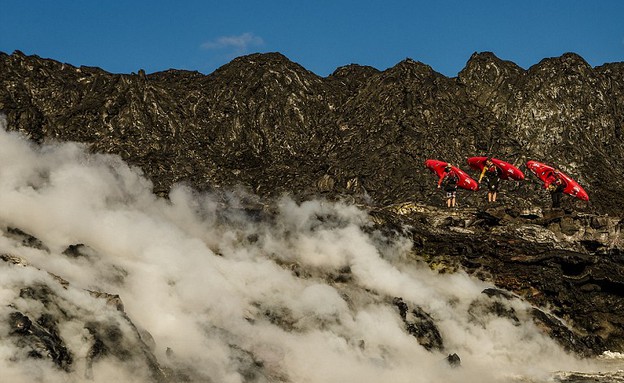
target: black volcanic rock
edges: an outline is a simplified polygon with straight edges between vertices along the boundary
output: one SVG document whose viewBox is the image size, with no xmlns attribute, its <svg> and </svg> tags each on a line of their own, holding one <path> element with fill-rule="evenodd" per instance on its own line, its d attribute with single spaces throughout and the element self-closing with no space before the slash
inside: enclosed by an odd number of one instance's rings
<svg viewBox="0 0 624 383">
<path fill-rule="evenodd" d="M 383 229 L 405 233 L 414 239 L 414 251 L 434 267 L 459 267 L 523 297 L 538 306 L 556 307 L 554 314 L 569 321 L 577 333 L 598 335 L 602 339 L 587 346 L 597 353 L 605 347 L 623 350 L 623 317 L 622 220 L 624 177 L 624 63 L 613 63 L 594 68 L 574 53 L 546 59 L 526 70 L 489 52 L 473 54 L 457 78 L 447 78 L 423 63 L 407 59 L 386 70 L 352 64 L 340 68 L 324 79 L 277 53 L 241 56 L 207 76 L 197 72 L 171 70 L 150 74 L 112 74 L 96 68 L 74 66 L 17 52 L 9 55 L 0 52 L 0 111 L 7 116 L 8 128 L 25 133 L 35 142 L 55 140 L 84 142 L 93 152 L 114 153 L 141 169 L 153 181 L 156 194 L 167 195 L 171 186 L 181 181 L 203 191 L 240 185 L 267 199 L 288 192 L 302 199 L 321 194 L 329 198 L 350 198 L 365 205 Z M 445 159 L 466 169 L 465 157 L 490 154 L 518 165 L 524 171 L 527 159 L 539 160 L 557 166 L 579 181 L 591 196 L 590 204 L 566 196 L 562 210 L 542 209 L 550 204 L 549 197 L 529 173 L 525 182 L 503 181 L 498 207 L 485 206 L 485 192 L 459 192 L 460 210 L 450 212 L 430 207 L 443 204 L 441 193 L 435 187 L 436 178 L 422 165 L 427 158 Z"/>
<path fill-rule="evenodd" d="M 618 217 L 598 216 L 582 213 L 567 213 L 563 211 L 539 210 L 530 214 L 512 207 L 491 208 L 484 211 L 474 209 L 450 210 L 409 203 L 386 207 L 371 212 L 379 226 L 396 230 L 405 229 L 414 240 L 413 254 L 424 259 L 432 268 L 446 272 L 460 268 L 505 290 L 513 292 L 538 307 L 550 307 L 551 313 L 535 317 L 541 323 L 548 317 L 550 322 L 545 324 L 553 334 L 567 334 L 561 339 L 563 346 L 584 355 L 610 350 L 624 349 L 623 303 L 624 289 L 624 245 L 622 233 L 624 221 Z M 552 330 L 555 316 L 567 321 L 571 329 Z M 481 305 L 472 309 L 481 312 L 484 307 L 491 311 L 506 314 L 505 310 L 495 310 Z M 502 295 L 492 291 L 483 291 L 487 296 Z M 501 296 L 508 301 L 510 296 Z"/>
<path fill-rule="evenodd" d="M 566 203 L 573 209 L 616 214 L 621 211 L 623 181 L 624 139 L 622 135 L 624 92 L 621 62 L 592 68 L 580 56 L 571 53 L 544 60 L 527 71 L 488 52 L 473 54 L 457 78 L 447 78 L 423 63 L 407 59 L 384 71 L 354 64 L 339 68 L 330 76 L 323 79 L 278 53 L 256 54 L 237 58 L 208 76 L 195 72 L 172 70 L 151 74 L 114 75 L 96 68 L 74 66 L 16 52 L 11 55 L 0 54 L 0 110 L 7 115 L 9 128 L 25 132 L 37 142 L 48 139 L 75 140 L 87 143 L 95 151 L 120 154 L 127 162 L 141 167 L 154 182 L 156 193 L 166 194 L 173 183 L 186 182 L 201 190 L 241 184 L 266 197 L 287 192 L 302 196 L 318 194 L 366 196 L 366 202 L 384 206 L 409 199 L 438 204 L 440 200 L 431 175 L 422 165 L 426 158 L 440 158 L 464 167 L 467 156 L 491 154 L 523 167 L 527 159 L 536 159 L 556 165 L 578 180 L 591 195 L 590 205 L 566 198 Z M 503 183 L 502 199 L 525 206 L 547 203 L 547 195 L 530 182 L 519 184 Z M 460 201 L 475 206 L 485 199 L 479 193 L 460 193 Z"/>
<path fill-rule="evenodd" d="M 351 64 L 337 68 L 327 79 L 337 81 L 338 86 L 345 87 L 346 91 L 341 92 L 342 95 L 349 97 L 355 96 L 366 84 L 370 77 L 377 75 L 380 71 L 375 68 L 368 66 L 363 66 L 355 64 Z"/>
<path fill-rule="evenodd" d="M 366 87 L 342 107 L 340 126 L 343 136 L 337 155 L 339 163 L 333 167 L 342 173 L 337 175 L 342 184 L 357 178 L 377 203 L 384 205 L 408 199 L 420 199 L 431 200 L 436 180 L 422 167 L 426 158 L 444 158 L 456 164 L 461 164 L 462 158 L 457 154 L 463 151 L 475 153 L 475 142 L 479 134 L 479 126 L 488 125 L 488 117 L 482 115 L 468 99 L 466 93 L 454 81 L 435 72 L 427 65 L 408 59 L 370 79 Z"/>
<path fill-rule="evenodd" d="M 59 293 L 59 289 L 64 290 L 70 289 L 79 294 L 84 293 L 57 275 L 51 274 L 52 279 L 25 283 L 19 288 L 19 301 L 5 302 L 11 312 L 0 314 L 0 321 L 9 325 L 9 337 L 3 338 L 3 342 L 9 342 L 21 352 L 13 357 L 15 361 L 30 358 L 48 360 L 59 369 L 69 373 L 75 370 L 78 359 L 85 358 L 85 379 L 93 379 L 92 369 L 101 359 L 108 357 L 127 362 L 135 368 L 146 368 L 153 382 L 168 382 L 173 371 L 166 371 L 160 365 L 136 327 L 125 313 L 119 296 L 90 290 L 80 304 Z M 83 325 L 90 335 L 81 337 L 78 346 L 74 341 L 71 348 L 61 334 L 59 327 L 75 321 Z M 19 257 L 8 254 L 0 254 L 0 267 L 12 269 L 14 275 L 21 276 L 27 273 L 32 266 Z M 75 353 L 81 353 L 81 349 L 88 350 L 86 355 L 76 358 Z M 16 305 L 23 307 L 24 312 L 17 311 Z"/>
<path fill-rule="evenodd" d="M 610 201 L 620 201 L 621 177 L 621 167 L 616 165 L 624 158 L 624 146 L 621 137 L 621 95 L 615 94 L 614 89 L 621 80 L 605 76 L 601 68 L 592 69 L 579 55 L 568 53 L 560 57 L 545 59 L 527 71 L 520 70 L 515 64 L 499 60 L 490 54 L 473 55 L 469 63 L 459 77 L 479 103 L 493 113 L 501 124 L 493 134 L 491 153 L 504 153 L 506 157 L 518 159 L 516 164 L 522 164 L 529 159 L 538 159 L 556 165 L 571 174 L 588 189 L 595 207 L 619 214 L 621 209 L 615 206 L 606 208 Z"/>
<path fill-rule="evenodd" d="M 424 310 L 420 307 L 416 306 L 411 310 L 401 297 L 394 297 L 392 303 L 399 309 L 399 313 L 405 325 L 405 328 L 407 332 L 418 340 L 419 344 L 429 351 L 434 350 L 438 350 L 440 351 L 444 349 L 444 344 L 441 334 L 432 317 Z"/>
</svg>

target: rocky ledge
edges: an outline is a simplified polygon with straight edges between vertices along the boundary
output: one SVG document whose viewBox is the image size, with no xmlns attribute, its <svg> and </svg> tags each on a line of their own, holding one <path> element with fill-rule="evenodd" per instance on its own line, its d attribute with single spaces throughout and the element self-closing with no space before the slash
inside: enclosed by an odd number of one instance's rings
<svg viewBox="0 0 624 383">
<path fill-rule="evenodd" d="M 624 220 L 619 217 L 581 213 L 560 209 L 520 209 L 501 205 L 483 209 L 460 208 L 452 210 L 407 202 L 371 211 L 372 216 L 382 226 L 413 237 L 415 259 L 424 261 L 441 272 L 451 272 L 461 268 L 483 280 L 489 281 L 499 287 L 522 297 L 538 307 L 550 307 L 551 313 L 569 326 L 570 333 L 552 334 L 556 339 L 566 340 L 566 346 L 582 354 L 599 354 L 605 350 L 624 350 Z"/>
</svg>

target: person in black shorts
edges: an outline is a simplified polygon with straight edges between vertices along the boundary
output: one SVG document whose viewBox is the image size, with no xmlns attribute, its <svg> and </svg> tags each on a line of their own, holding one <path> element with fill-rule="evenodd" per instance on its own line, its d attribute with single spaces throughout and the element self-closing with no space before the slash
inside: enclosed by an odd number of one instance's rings
<svg viewBox="0 0 624 383">
<path fill-rule="evenodd" d="M 446 193 L 447 203 L 447 207 L 456 207 L 456 197 L 457 185 L 459 181 L 459 177 L 455 171 L 452 168 L 451 164 L 446 164 L 444 171 L 438 182 L 438 188 L 444 185 L 444 190 Z"/>
<path fill-rule="evenodd" d="M 502 171 L 493 163 L 491 159 L 488 158 L 483 168 L 478 181 L 480 185 L 483 178 L 485 181 L 487 186 L 488 194 L 488 202 L 496 202 L 497 194 L 499 187 Z"/>
</svg>

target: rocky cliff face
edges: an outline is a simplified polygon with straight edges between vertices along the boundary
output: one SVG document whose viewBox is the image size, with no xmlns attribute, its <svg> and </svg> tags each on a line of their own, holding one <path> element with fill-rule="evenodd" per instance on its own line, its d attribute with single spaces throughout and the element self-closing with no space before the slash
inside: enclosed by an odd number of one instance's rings
<svg viewBox="0 0 624 383">
<path fill-rule="evenodd" d="M 575 53 L 547 59 L 526 70 L 486 52 L 473 55 L 457 78 L 445 78 L 426 65 L 408 59 L 382 72 L 373 68 L 351 65 L 337 69 L 332 75 L 322 79 L 278 53 L 250 55 L 238 58 L 209 75 L 175 70 L 151 74 L 114 75 L 95 68 L 77 67 L 15 52 L 11 55 L 0 54 L 0 110 L 7 115 L 9 128 L 25 132 L 37 142 L 48 139 L 77 140 L 87 144 L 95 151 L 120 154 L 127 161 L 141 167 L 155 183 L 155 191 L 166 194 L 173 183 L 184 181 L 200 189 L 241 184 L 264 196 L 275 195 L 288 191 L 300 195 L 368 195 L 368 202 L 380 206 L 412 199 L 425 203 L 440 203 L 431 174 L 422 167 L 425 158 L 439 158 L 465 167 L 465 158 L 474 155 L 494 155 L 522 167 L 526 160 L 535 159 L 560 167 L 578 180 L 591 195 L 590 205 L 567 200 L 575 209 L 605 213 L 620 213 L 622 204 L 624 141 L 621 130 L 624 123 L 624 64 L 618 63 L 592 68 Z M 503 197 L 508 203 L 545 204 L 547 196 L 534 183 L 503 184 Z M 485 198 L 465 192 L 459 197 L 475 207 Z"/>
<path fill-rule="evenodd" d="M 415 243 L 414 252 L 421 256 L 434 268 L 467 270 L 482 279 L 494 282 L 496 286 L 512 291 L 540 307 L 551 307 L 553 313 L 571 324 L 572 332 L 556 336 L 568 349 L 590 354 L 596 350 L 623 349 L 624 325 L 621 320 L 622 298 L 624 294 L 624 236 L 622 232 L 624 222 L 621 218 L 541 209 L 524 210 L 513 207 L 501 207 L 486 209 L 465 209 L 451 213 L 444 209 L 409 203 L 384 207 L 371 213 L 382 226 L 391 225 L 406 228 Z"/>
<path fill-rule="evenodd" d="M 458 266 L 541 307 L 554 307 L 553 313 L 566 320 L 568 327 L 538 310 L 534 314 L 535 320 L 569 349 L 583 355 L 624 349 L 623 294 L 624 285 L 622 215 L 624 176 L 624 63 L 615 63 L 593 68 L 575 53 L 547 59 L 526 70 L 486 52 L 473 55 L 456 79 L 444 77 L 425 64 L 408 59 L 384 71 L 357 65 L 343 66 L 324 79 L 277 53 L 242 56 L 209 75 L 173 70 L 151 74 L 111 74 L 97 68 L 79 67 L 16 52 L 10 55 L 0 53 L 0 111 L 6 115 L 9 129 L 19 130 L 37 143 L 53 140 L 82 142 L 93 152 L 118 154 L 127 162 L 141 168 L 154 184 L 155 193 L 166 196 L 173 184 L 183 182 L 201 190 L 227 190 L 241 185 L 266 200 L 286 192 L 303 199 L 315 196 L 346 198 L 364 205 L 382 230 L 412 237 L 414 256 L 445 272 Z M 503 182 L 499 207 L 486 206 L 484 192 L 458 194 L 461 208 L 453 212 L 431 206 L 442 205 L 442 197 L 435 187 L 436 179 L 422 166 L 426 158 L 444 159 L 465 168 L 465 157 L 490 154 L 523 167 L 529 158 L 553 164 L 577 179 L 590 194 L 590 204 L 567 197 L 562 210 L 548 210 L 548 196 L 528 173 L 526 182 Z M 54 338 L 54 329 L 39 322 L 30 333 L 20 330 L 24 314 L 15 309 L 11 316 L 12 336 L 49 337 L 51 350 L 64 350 Z M 244 207 L 247 215 L 271 215 L 270 208 L 250 204 Z M 146 350 L 141 354 L 154 375 L 164 373 Z M 418 326 L 407 322 L 406 305 L 396 297 L 404 322 L 418 335 Z M 56 351 L 59 367 L 71 364 L 71 355 Z M 131 331 L 126 334 L 144 348 L 139 336 Z M 1 260 L 16 264 L 8 254 Z"/>
</svg>

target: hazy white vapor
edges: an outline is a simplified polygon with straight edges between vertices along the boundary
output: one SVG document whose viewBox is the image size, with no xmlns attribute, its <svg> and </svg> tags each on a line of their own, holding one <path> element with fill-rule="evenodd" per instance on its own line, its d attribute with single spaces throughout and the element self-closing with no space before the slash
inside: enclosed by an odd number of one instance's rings
<svg viewBox="0 0 624 383">
<path fill-rule="evenodd" d="M 210 50 L 233 49 L 238 53 L 245 53 L 249 48 L 261 46 L 265 43 L 262 38 L 251 33 L 247 32 L 240 35 L 234 36 L 222 36 L 210 41 L 201 44 L 201 48 Z"/>
<path fill-rule="evenodd" d="M 393 240 L 372 229 L 367 213 L 349 204 L 317 200 L 300 203 L 285 197 L 275 202 L 270 219 L 255 219 L 237 205 L 181 186 L 173 187 L 167 200 L 155 196 L 143 174 L 116 156 L 88 154 L 83 146 L 71 142 L 37 147 L 15 133 L 8 133 L 0 116 L 0 227 L 16 227 L 40 239 L 49 251 L 30 248 L 0 232 L 0 253 L 18 256 L 42 270 L 61 276 L 77 288 L 119 294 L 132 321 L 153 336 L 155 356 L 167 367 L 189 371 L 192 381 L 239 382 L 359 382 L 363 383 L 392 382 L 508 382 L 512 376 L 543 377 L 553 371 L 580 367 L 579 361 L 564 352 L 553 340 L 543 335 L 526 314 L 528 305 L 519 299 L 509 303 L 517 311 L 521 324 L 489 314 L 476 320 L 469 307 L 488 285 L 463 273 L 438 274 L 424 265 L 408 261 L 411 244 L 407 239 Z M 16 346 L 6 339 L 7 325 L 0 321 L 0 381 L 35 382 L 38 375 L 46 376 L 48 382 L 81 382 L 83 376 L 80 346 L 85 330 L 76 323 L 64 324 L 61 330 L 75 357 L 75 368 L 69 373 L 57 371 L 43 361 L 25 358 L 16 363 Z M 429 353 L 410 335 L 391 301 L 394 296 L 425 309 L 436 321 L 448 350 Z M 8 313 L 7 302 L 17 301 L 21 311 L 38 310 L 17 299 L 15 287 L 33 280 L 51 281 L 47 273 L 8 267 L 0 262 L 0 320 Z M 121 362 L 104 359 L 93 367 L 93 381 L 150 381 L 135 371 L 130 375 L 114 364 Z M 74 259 L 63 254 L 64 249 L 79 242 L 90 249 L 89 255 Z M 57 290 L 71 302 L 89 302 L 86 293 Z M 450 351 L 462 357 L 462 368 L 451 368 L 444 360 Z M 350 274 L 348 282 L 337 282 L 335 276 L 347 268 Z"/>
</svg>

